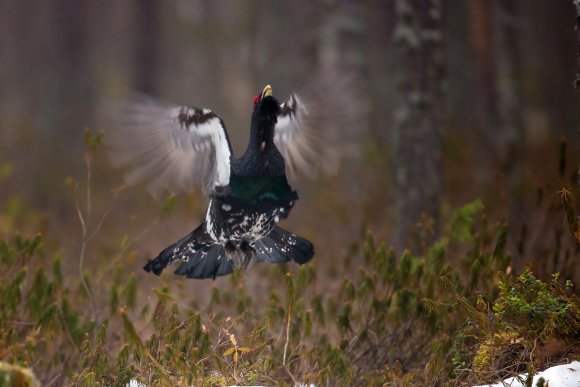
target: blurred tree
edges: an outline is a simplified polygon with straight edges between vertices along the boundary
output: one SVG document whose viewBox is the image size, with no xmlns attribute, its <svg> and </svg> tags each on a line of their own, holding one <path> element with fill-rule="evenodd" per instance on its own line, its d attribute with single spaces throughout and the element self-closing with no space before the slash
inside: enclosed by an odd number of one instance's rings
<svg viewBox="0 0 580 387">
<path fill-rule="evenodd" d="M 366 58 L 367 62 L 366 71 L 369 80 L 368 84 L 371 101 L 371 109 L 369 109 L 369 123 L 371 135 L 377 143 L 382 144 L 390 142 L 392 133 L 386 125 L 390 124 L 392 117 L 394 105 L 397 96 L 396 83 L 394 73 L 397 66 L 395 59 L 394 44 L 385 44 L 392 40 L 395 22 L 394 2 L 386 2 L 379 0 L 374 0 L 368 3 L 367 12 L 367 33 Z"/>
<path fill-rule="evenodd" d="M 493 7 L 495 2 L 491 1 L 480 1 L 476 0 L 468 3 L 469 36 L 473 58 L 473 62 L 475 82 L 474 115 L 476 118 L 475 123 L 479 126 L 475 129 L 484 129 L 476 131 L 483 136 L 485 145 L 484 147 L 479 147 L 482 159 L 486 159 L 489 155 L 489 151 L 492 147 L 489 136 L 486 135 L 486 129 L 494 125 L 497 120 L 496 104 L 494 102 L 495 87 L 494 76 L 495 69 L 494 64 L 493 34 L 492 19 Z"/>
<path fill-rule="evenodd" d="M 573 32 L 574 0 L 474 0 L 455 3 L 445 8 L 444 20 L 436 21 L 446 33 L 445 46 L 425 24 L 432 16 L 423 13 L 433 3 L 421 0 L 385 1 L 326 0 L 306 2 L 253 0 L 233 3 L 226 0 L 132 1 L 103 3 L 84 0 L 0 0 L 0 157 L 11 161 L 15 167 L 10 188 L 1 191 L 0 196 L 20 192 L 36 204 L 54 207 L 58 195 L 76 226 L 76 216 L 60 185 L 65 176 L 82 174 L 82 128 L 98 129 L 90 119 L 99 101 L 130 86 L 176 102 L 212 107 L 230 123 L 233 146 L 246 145 L 251 96 L 270 81 L 281 96 L 310 83 L 321 72 L 334 71 L 336 66 L 351 68 L 368 81 L 370 139 L 364 134 L 359 137 L 367 146 L 358 166 L 364 175 L 342 169 L 342 177 L 357 176 L 357 195 L 345 202 L 366 202 L 361 212 L 348 207 L 350 215 L 387 234 L 395 224 L 393 214 L 412 227 L 427 208 L 436 208 L 442 194 L 452 205 L 481 195 L 491 206 L 514 203 L 512 221 L 520 211 L 531 209 L 523 199 L 534 187 L 532 183 L 554 172 L 554 166 L 537 160 L 551 155 L 554 140 L 567 135 L 572 150 L 578 142 L 578 96 L 570 85 L 577 70 L 577 35 Z M 441 146 L 441 82 L 433 50 L 445 55 L 446 83 L 445 142 L 446 179 L 443 187 L 439 170 L 442 156 L 432 153 Z M 408 203 L 421 203 L 420 207 L 389 204 L 408 195 Z M 438 187 L 435 195 L 423 190 L 422 184 Z M 400 171 L 399 177 L 383 171 L 393 164 L 392 172 Z M 299 183 L 306 199 L 308 183 Z M 417 198 L 409 186 L 422 192 Z M 436 123 L 427 122 L 435 115 Z M 102 174 L 113 176 L 108 169 Z"/>
<path fill-rule="evenodd" d="M 136 31 L 134 35 L 135 43 L 134 68 L 134 85 L 138 91 L 154 95 L 157 90 L 156 79 L 159 72 L 158 65 L 160 30 L 160 3 L 156 0 L 140 0 L 135 3 L 135 25 Z"/>
<path fill-rule="evenodd" d="M 507 163 L 517 141 L 521 140 L 522 132 L 522 124 L 520 104 L 519 75 L 521 71 L 516 29 L 517 19 L 517 2 L 510 0 L 497 0 L 495 1 L 469 1 L 468 11 L 469 27 L 469 39 L 473 58 L 474 76 L 474 108 L 472 125 L 476 128 L 477 141 L 482 145 L 478 147 L 479 164 L 486 167 L 486 173 L 477 175 L 484 181 L 494 178 L 494 168 L 498 166 L 503 173 L 511 167 Z"/>
<path fill-rule="evenodd" d="M 576 52 L 577 66 L 577 70 L 575 82 L 575 86 L 578 90 L 580 87 L 580 0 L 573 0 L 574 5 L 576 13 L 576 20 L 575 27 L 577 35 L 577 45 Z"/>
<path fill-rule="evenodd" d="M 220 54 L 227 42 L 224 41 L 223 32 L 218 21 L 220 20 L 220 9 L 214 1 L 210 0 L 201 0 L 201 28 L 200 32 L 201 42 L 201 49 L 203 52 L 202 61 L 204 61 L 203 77 L 209 90 L 214 90 L 214 93 L 208 93 L 205 103 L 209 106 L 219 106 L 219 102 L 223 97 L 223 74 L 228 71 L 223 68 L 224 61 Z"/>
<path fill-rule="evenodd" d="M 517 162 L 524 137 L 521 103 L 521 85 L 520 76 L 521 72 L 520 55 L 516 29 L 519 18 L 517 11 L 517 3 L 512 0 L 497 0 L 495 31 L 495 42 L 494 47 L 496 51 L 495 62 L 496 74 L 495 78 L 496 92 L 494 100 L 498 116 L 497 126 L 490 127 L 493 137 L 493 141 L 501 172 L 505 174 L 507 181 L 507 189 L 510 197 L 509 222 L 513 229 L 521 227 L 521 217 L 523 210 L 521 163 Z"/>
<path fill-rule="evenodd" d="M 423 222 L 423 228 L 431 236 L 438 235 L 443 174 L 442 155 L 442 117 L 444 102 L 443 88 L 444 74 L 443 57 L 442 0 L 397 0 L 395 9 L 396 13 L 396 23 L 394 38 L 400 58 L 399 107 L 395 114 L 395 173 L 397 216 L 395 247 L 401 248 L 408 245 L 417 223 L 428 218 L 433 221 Z"/>
</svg>

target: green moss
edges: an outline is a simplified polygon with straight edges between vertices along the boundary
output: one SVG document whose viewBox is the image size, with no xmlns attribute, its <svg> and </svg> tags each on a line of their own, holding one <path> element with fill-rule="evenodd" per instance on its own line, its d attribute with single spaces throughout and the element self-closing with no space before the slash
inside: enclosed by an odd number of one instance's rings
<svg viewBox="0 0 580 387">
<path fill-rule="evenodd" d="M 40 385 L 33 373 L 30 369 L 8 364 L 9 363 L 0 362 L 0 386 L 5 387 L 36 387 L 40 386 Z"/>
<path fill-rule="evenodd" d="M 493 363 L 498 359 L 503 352 L 512 345 L 517 344 L 520 340 L 517 332 L 501 332 L 494 334 L 479 345 L 476 353 L 473 359 L 473 371 L 480 373 L 491 373 L 497 370 L 497 365 Z"/>
</svg>

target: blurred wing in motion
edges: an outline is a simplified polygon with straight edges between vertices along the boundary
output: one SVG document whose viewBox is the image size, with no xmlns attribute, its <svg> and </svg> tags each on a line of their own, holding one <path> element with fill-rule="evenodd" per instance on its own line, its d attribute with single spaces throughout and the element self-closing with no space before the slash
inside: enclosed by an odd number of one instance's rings
<svg viewBox="0 0 580 387">
<path fill-rule="evenodd" d="M 360 122 L 356 122 L 364 113 L 364 109 L 353 102 L 354 88 L 349 86 L 353 83 L 344 81 L 332 82 L 326 80 L 312 83 L 310 92 L 306 91 L 303 97 L 292 93 L 287 101 L 281 104 L 281 110 L 274 131 L 274 143 L 284 158 L 288 175 L 294 179 L 298 173 L 314 178 L 320 170 L 332 174 L 337 172 L 340 160 L 344 157 L 352 156 L 358 153 L 353 134 Z"/>
<path fill-rule="evenodd" d="M 110 160 L 114 166 L 125 169 L 125 182 L 130 185 L 143 182 L 153 197 L 157 198 L 165 191 L 174 194 L 184 191 L 191 191 L 200 185 L 206 195 L 216 187 L 229 184 L 230 170 L 231 146 L 223 121 L 211 110 L 192 107 L 181 107 L 164 105 L 148 97 L 139 96 L 127 102 L 122 103 L 111 111 L 112 122 L 105 134 L 105 142 Z"/>
</svg>

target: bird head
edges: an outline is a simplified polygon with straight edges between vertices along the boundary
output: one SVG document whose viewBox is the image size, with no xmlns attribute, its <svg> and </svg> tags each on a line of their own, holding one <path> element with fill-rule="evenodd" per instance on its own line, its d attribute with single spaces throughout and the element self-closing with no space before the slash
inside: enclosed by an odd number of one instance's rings
<svg viewBox="0 0 580 387">
<path fill-rule="evenodd" d="M 275 124 L 277 117 L 280 112 L 280 104 L 272 95 L 272 88 L 270 85 L 266 85 L 261 93 L 261 94 L 255 96 L 253 99 L 254 110 L 252 118 L 262 122 Z"/>
</svg>

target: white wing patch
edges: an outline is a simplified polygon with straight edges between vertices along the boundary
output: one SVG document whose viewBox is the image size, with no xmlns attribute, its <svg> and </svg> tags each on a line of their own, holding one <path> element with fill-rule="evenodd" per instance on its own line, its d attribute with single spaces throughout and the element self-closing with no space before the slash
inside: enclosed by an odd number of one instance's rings
<svg viewBox="0 0 580 387">
<path fill-rule="evenodd" d="M 209 109 L 203 109 L 203 114 L 207 116 L 213 115 L 203 123 L 186 126 L 186 130 L 196 136 L 209 139 L 214 149 L 215 169 L 215 174 L 210 184 L 211 190 L 217 186 L 225 186 L 229 184 L 231 151 L 229 142 L 226 133 L 225 128 L 222 124 L 221 119 L 213 114 Z M 203 141 L 197 145 L 194 142 L 194 147 L 199 147 L 204 148 Z"/>
<path fill-rule="evenodd" d="M 191 107 L 173 107 L 162 104 L 147 97 L 141 96 L 119 105 L 112 111 L 111 122 L 105 134 L 105 143 L 110 159 L 114 166 L 125 169 L 124 177 L 127 184 L 144 183 L 151 194 L 157 198 L 164 192 L 176 194 L 182 191 L 191 191 L 200 186 L 207 195 L 218 186 L 226 186 L 229 182 L 232 152 L 226 130 L 222 120 L 210 110 Z"/>
</svg>

